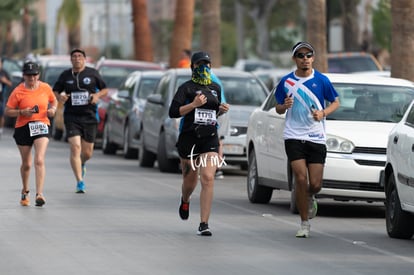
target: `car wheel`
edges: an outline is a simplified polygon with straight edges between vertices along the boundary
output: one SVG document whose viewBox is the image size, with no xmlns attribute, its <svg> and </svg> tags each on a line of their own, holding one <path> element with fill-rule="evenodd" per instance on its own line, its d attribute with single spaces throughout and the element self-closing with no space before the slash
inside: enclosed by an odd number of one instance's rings
<svg viewBox="0 0 414 275">
<path fill-rule="evenodd" d="M 392 172 L 388 180 L 385 205 L 386 209 L 385 215 L 386 217 L 386 226 L 388 235 L 393 238 L 405 239 L 409 239 L 413 236 L 414 232 L 414 217 L 409 213 L 401 209 L 401 204 L 396 186 L 394 174 Z"/>
<path fill-rule="evenodd" d="M 156 156 L 155 154 L 149 151 L 145 148 L 145 142 L 143 136 L 143 132 L 141 131 L 139 146 L 139 163 L 140 167 L 153 167 L 155 162 Z"/>
<path fill-rule="evenodd" d="M 123 150 L 123 152 L 124 158 L 129 159 L 137 159 L 138 157 L 138 150 L 134 149 L 130 147 L 130 137 L 129 128 L 128 124 L 127 124 L 124 130 Z"/>
<path fill-rule="evenodd" d="M 168 159 L 167 157 L 166 144 L 165 132 L 161 132 L 160 136 L 159 137 L 159 142 L 158 146 L 157 155 L 158 165 L 161 172 L 178 173 L 179 171 L 179 160 L 177 159 Z"/>
<path fill-rule="evenodd" d="M 260 185 L 259 181 L 257 165 L 254 148 L 249 154 L 249 158 L 247 174 L 247 191 L 250 202 L 255 203 L 268 203 L 272 197 L 273 189 L 269 187 L 263 186 Z"/>
<path fill-rule="evenodd" d="M 109 124 L 105 123 L 103 132 L 102 143 L 102 150 L 104 154 L 110 155 L 114 155 L 116 152 L 117 148 L 116 144 L 112 143 L 109 138 L 109 132 L 108 125 Z"/>
<path fill-rule="evenodd" d="M 294 176 L 292 172 L 289 178 L 291 188 L 290 199 L 290 206 L 289 208 L 291 213 L 294 214 L 299 214 L 299 212 L 297 208 L 296 201 L 296 185 L 295 183 L 296 181 Z"/>
</svg>

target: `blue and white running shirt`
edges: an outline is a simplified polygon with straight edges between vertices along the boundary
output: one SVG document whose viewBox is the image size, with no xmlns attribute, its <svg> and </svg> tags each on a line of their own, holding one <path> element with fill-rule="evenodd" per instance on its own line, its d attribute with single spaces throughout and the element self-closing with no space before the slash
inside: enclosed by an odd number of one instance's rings
<svg viewBox="0 0 414 275">
<path fill-rule="evenodd" d="M 338 95 L 328 78 L 324 75 L 314 69 L 309 77 L 299 77 L 295 75 L 294 71 L 283 77 L 276 88 L 275 97 L 278 104 L 284 104 L 285 96 L 294 96 L 294 101 L 293 105 L 286 113 L 284 135 L 284 139 L 293 139 L 311 141 L 316 143 L 325 144 L 326 140 L 325 125 L 325 119 L 319 121 L 315 121 L 312 116 L 312 109 L 321 110 L 325 109 L 325 100 L 333 103 Z"/>
</svg>

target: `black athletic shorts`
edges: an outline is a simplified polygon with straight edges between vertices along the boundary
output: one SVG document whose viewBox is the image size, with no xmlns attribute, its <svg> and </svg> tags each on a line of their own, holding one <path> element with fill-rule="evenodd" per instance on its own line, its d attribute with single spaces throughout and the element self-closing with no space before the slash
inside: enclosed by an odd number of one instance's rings
<svg viewBox="0 0 414 275">
<path fill-rule="evenodd" d="M 21 127 L 15 128 L 13 136 L 14 139 L 16 144 L 22 146 L 32 146 L 35 139 L 37 139 L 43 137 L 49 138 L 50 127 L 48 125 L 48 133 L 46 134 L 41 134 L 33 136 L 30 136 L 30 133 L 29 124 L 25 124 L 27 125 Z"/>
<path fill-rule="evenodd" d="M 96 138 L 97 130 L 97 123 L 87 123 L 69 122 L 65 122 L 66 134 L 68 138 L 75 136 L 81 136 L 81 138 L 90 143 L 94 143 Z"/>
<path fill-rule="evenodd" d="M 199 155 L 205 153 L 210 152 L 214 152 L 218 153 L 219 147 L 219 143 L 218 136 L 216 135 L 212 137 L 199 138 L 189 133 L 181 133 L 176 144 L 177 149 L 179 154 L 181 158 L 185 159 L 189 159 L 194 158 Z"/>
<path fill-rule="evenodd" d="M 303 140 L 286 139 L 285 142 L 285 150 L 289 161 L 292 161 L 301 159 L 305 159 L 307 163 L 319 163 L 324 164 L 325 162 L 327 152 L 326 149 L 326 145 Z"/>
</svg>

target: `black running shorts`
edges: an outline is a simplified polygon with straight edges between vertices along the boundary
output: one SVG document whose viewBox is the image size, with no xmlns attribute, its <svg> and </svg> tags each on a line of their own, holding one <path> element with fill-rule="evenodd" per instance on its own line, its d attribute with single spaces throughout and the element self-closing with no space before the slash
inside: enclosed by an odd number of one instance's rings
<svg viewBox="0 0 414 275">
<path fill-rule="evenodd" d="M 305 159 L 307 163 L 319 163 L 324 164 L 325 162 L 327 152 L 326 149 L 326 145 L 303 140 L 286 139 L 285 142 L 285 150 L 289 161 L 292 161 L 301 159 Z"/>
<path fill-rule="evenodd" d="M 219 141 L 217 135 L 211 137 L 199 138 L 189 133 L 181 133 L 176 144 L 177 149 L 179 154 L 181 158 L 185 159 L 189 159 L 194 158 L 199 155 L 205 153 L 210 152 L 214 152 L 218 153 L 219 145 Z"/>
<path fill-rule="evenodd" d="M 79 136 L 87 142 L 92 143 L 94 143 L 96 138 L 97 130 L 97 123 L 85 123 L 71 122 L 67 122 L 66 124 L 65 122 L 66 134 L 67 138 L 69 138 L 75 136 Z"/>
</svg>

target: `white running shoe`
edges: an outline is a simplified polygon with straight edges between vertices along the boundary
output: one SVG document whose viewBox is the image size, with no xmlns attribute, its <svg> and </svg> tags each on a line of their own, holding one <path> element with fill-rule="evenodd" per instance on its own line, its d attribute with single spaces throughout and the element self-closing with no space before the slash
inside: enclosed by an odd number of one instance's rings
<svg viewBox="0 0 414 275">
<path fill-rule="evenodd" d="M 296 236 L 298 238 L 307 238 L 309 237 L 310 229 L 310 223 L 307 221 L 302 221 L 301 224 L 301 228 L 297 231 Z"/>
</svg>

